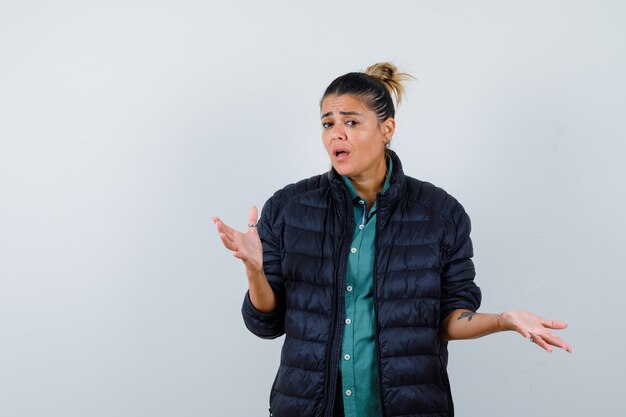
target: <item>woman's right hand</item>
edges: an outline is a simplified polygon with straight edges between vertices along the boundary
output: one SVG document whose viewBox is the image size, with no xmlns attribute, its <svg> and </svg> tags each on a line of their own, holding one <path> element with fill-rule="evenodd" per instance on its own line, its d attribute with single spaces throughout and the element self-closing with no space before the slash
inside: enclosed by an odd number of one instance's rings
<svg viewBox="0 0 626 417">
<path fill-rule="evenodd" d="M 212 218 L 217 227 L 220 238 L 225 247 L 230 250 L 235 257 L 242 260 L 249 275 L 262 273 L 263 269 L 263 260 L 262 245 L 258 233 L 256 225 L 258 220 L 258 211 L 256 206 L 252 206 L 249 211 L 248 224 L 249 226 L 247 232 L 241 232 L 236 230 L 225 224 L 217 217 Z"/>
</svg>

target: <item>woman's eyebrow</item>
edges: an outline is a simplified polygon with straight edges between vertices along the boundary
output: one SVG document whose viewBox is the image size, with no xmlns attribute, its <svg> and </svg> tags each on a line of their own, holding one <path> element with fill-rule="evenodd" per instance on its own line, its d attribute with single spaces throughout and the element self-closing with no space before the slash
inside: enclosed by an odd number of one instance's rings
<svg viewBox="0 0 626 417">
<path fill-rule="evenodd" d="M 353 115 L 362 116 L 362 114 L 357 112 L 352 111 L 346 112 L 340 111 L 339 114 L 344 115 Z M 333 113 L 334 112 L 330 111 L 326 113 L 325 113 L 320 117 L 322 118 L 327 117 L 333 115 Z"/>
</svg>

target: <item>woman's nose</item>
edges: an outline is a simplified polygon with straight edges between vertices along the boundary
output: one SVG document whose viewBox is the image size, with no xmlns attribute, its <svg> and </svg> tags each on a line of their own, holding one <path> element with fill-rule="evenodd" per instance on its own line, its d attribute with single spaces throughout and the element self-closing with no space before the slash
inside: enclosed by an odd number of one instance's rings
<svg viewBox="0 0 626 417">
<path fill-rule="evenodd" d="M 343 140 L 347 137 L 345 135 L 345 131 L 342 126 L 334 125 L 331 134 L 331 139 L 336 140 Z"/>
</svg>

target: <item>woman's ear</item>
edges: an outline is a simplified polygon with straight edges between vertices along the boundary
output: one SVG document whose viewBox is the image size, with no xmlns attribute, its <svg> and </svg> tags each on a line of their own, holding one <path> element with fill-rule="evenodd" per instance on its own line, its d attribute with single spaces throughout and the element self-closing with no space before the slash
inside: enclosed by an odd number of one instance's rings
<svg viewBox="0 0 626 417">
<path fill-rule="evenodd" d="M 395 119 L 391 117 L 389 117 L 382 123 L 383 133 L 386 139 L 387 143 L 392 139 L 395 129 Z"/>
</svg>

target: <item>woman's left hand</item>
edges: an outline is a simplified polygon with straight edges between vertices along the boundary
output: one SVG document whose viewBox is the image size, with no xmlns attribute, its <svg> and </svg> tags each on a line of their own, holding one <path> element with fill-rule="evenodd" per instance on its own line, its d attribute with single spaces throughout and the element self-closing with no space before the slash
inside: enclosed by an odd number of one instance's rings
<svg viewBox="0 0 626 417">
<path fill-rule="evenodd" d="M 523 336 L 549 352 L 553 350 L 552 346 L 561 348 L 571 353 L 572 349 L 570 345 L 555 334 L 549 330 L 559 330 L 567 328 L 567 323 L 556 320 L 546 320 L 532 313 L 521 310 L 505 311 L 499 315 L 499 325 L 502 330 L 515 330 Z"/>
</svg>

